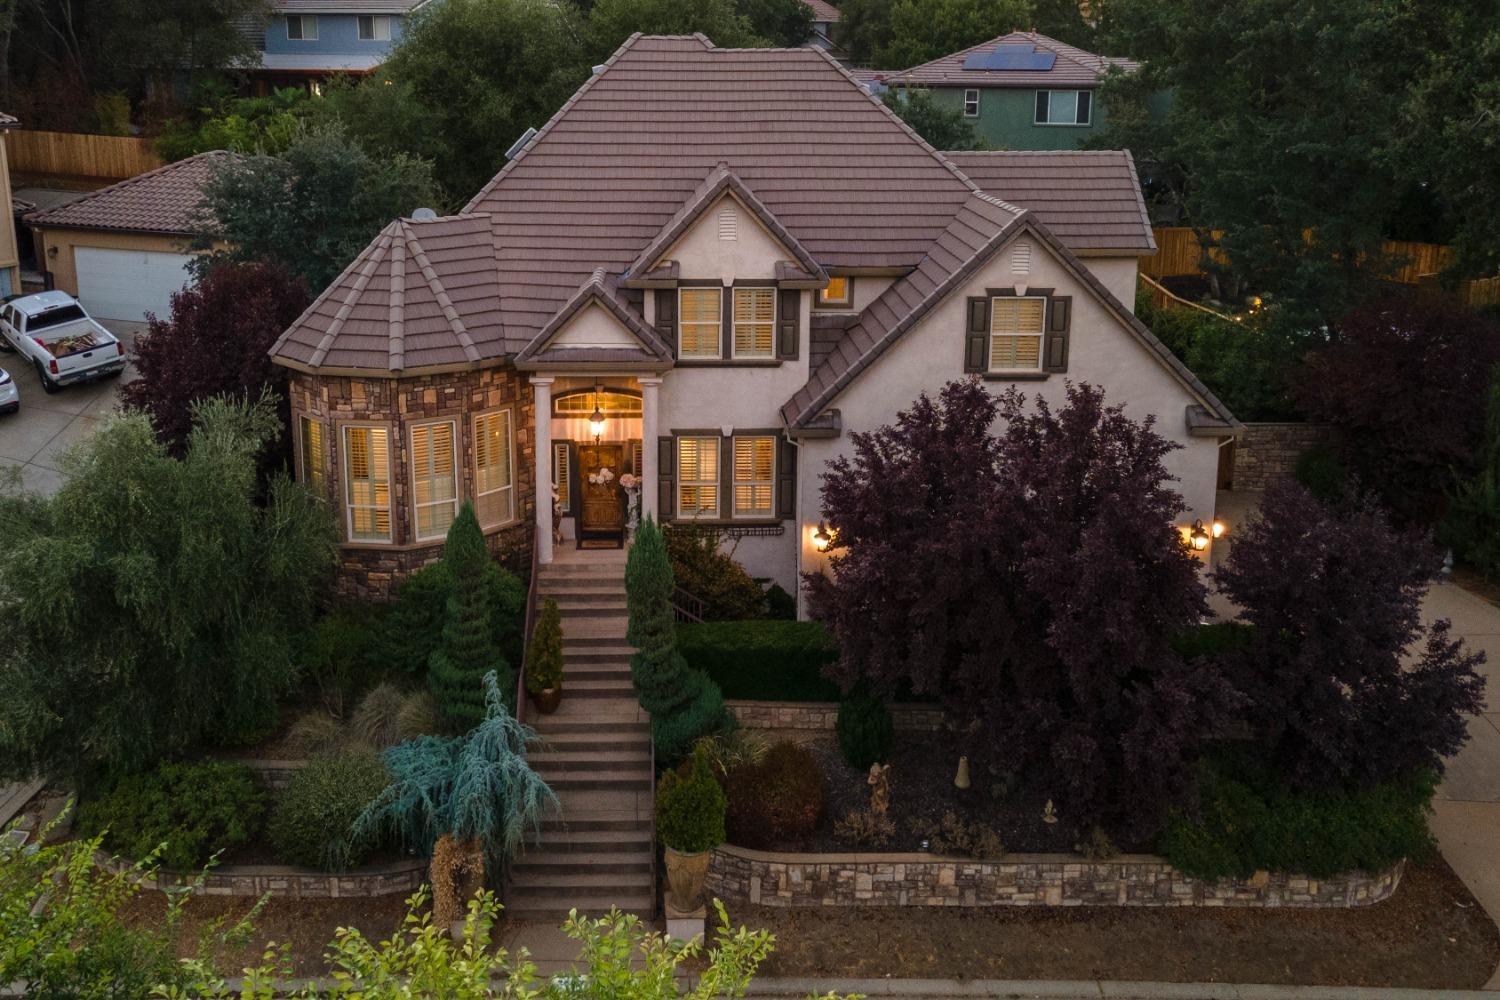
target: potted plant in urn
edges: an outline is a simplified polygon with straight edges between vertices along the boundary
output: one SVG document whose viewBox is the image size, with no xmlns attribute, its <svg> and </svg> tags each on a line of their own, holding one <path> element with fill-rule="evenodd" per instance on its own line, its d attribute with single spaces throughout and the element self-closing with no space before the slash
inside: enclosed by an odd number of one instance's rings
<svg viewBox="0 0 1500 1000">
<path fill-rule="evenodd" d="M 525 657 L 525 686 L 535 706 L 544 714 L 555 712 L 561 701 L 564 666 L 560 611 L 555 599 L 548 597 L 544 602 L 541 613 L 535 626 Z"/>
<path fill-rule="evenodd" d="M 714 776 L 705 748 L 700 745 L 682 769 L 665 773 L 658 785 L 655 803 L 657 833 L 664 847 L 668 905 L 678 913 L 690 913 L 698 907 L 713 849 L 724 841 L 727 797 Z"/>
</svg>

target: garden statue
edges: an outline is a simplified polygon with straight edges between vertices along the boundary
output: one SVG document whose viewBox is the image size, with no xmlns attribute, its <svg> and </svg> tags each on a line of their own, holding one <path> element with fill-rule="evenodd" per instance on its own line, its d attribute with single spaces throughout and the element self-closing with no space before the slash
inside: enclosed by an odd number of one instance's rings
<svg viewBox="0 0 1500 1000">
<path fill-rule="evenodd" d="M 626 527 L 627 539 L 633 539 L 639 526 L 640 520 L 640 505 L 642 481 L 638 476 L 628 473 L 619 476 L 620 484 L 625 493 L 626 499 Z"/>
<path fill-rule="evenodd" d="M 961 790 L 965 790 L 971 787 L 970 768 L 969 759 L 966 755 L 962 755 L 959 760 L 957 772 L 954 782 L 954 786 Z"/>
<path fill-rule="evenodd" d="M 883 765 L 877 762 L 871 765 L 867 779 L 867 783 L 871 788 L 871 795 L 870 810 L 873 816 L 883 816 L 887 813 L 890 802 L 890 764 Z"/>
<path fill-rule="evenodd" d="M 1050 825 L 1057 823 L 1058 819 L 1054 805 L 1053 800 L 1049 798 L 1045 804 L 1042 817 L 1044 823 Z"/>
<path fill-rule="evenodd" d="M 561 546 L 564 542 L 561 525 L 562 513 L 560 499 L 555 488 L 552 492 L 552 535 L 554 545 Z"/>
</svg>

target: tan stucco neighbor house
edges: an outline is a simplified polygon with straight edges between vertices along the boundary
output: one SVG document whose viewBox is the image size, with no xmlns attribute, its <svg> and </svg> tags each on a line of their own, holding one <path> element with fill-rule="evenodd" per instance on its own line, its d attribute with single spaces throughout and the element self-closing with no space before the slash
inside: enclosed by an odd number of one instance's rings
<svg viewBox="0 0 1500 1000">
<path fill-rule="evenodd" d="M 12 216 L 12 194 L 5 138 L 5 133 L 19 125 L 18 119 L 0 111 L 0 206 L 4 207 L 3 225 L 0 225 L 0 298 L 19 293 L 21 289 L 19 258 L 15 227 Z"/>
<path fill-rule="evenodd" d="M 751 572 L 795 591 L 799 573 L 819 570 L 820 475 L 829 460 L 851 452 L 850 433 L 882 426 L 916 398 L 966 374 L 1060 401 L 1067 381 L 1091 381 L 1181 446 L 1166 459 L 1188 504 L 1183 524 L 1213 520 L 1219 447 L 1239 429 L 1232 415 L 1132 314 L 1137 258 L 1155 249 L 1131 158 L 1123 153 L 941 154 L 930 148 L 821 49 L 721 50 L 701 36 L 631 38 L 455 217 L 395 220 L 273 346 L 273 358 L 291 370 L 299 476 L 329 497 L 343 523 L 346 591 L 381 596 L 398 576 L 435 557 L 460 502 L 472 500 L 497 553 L 535 546 L 539 563 L 554 559 L 554 514 L 566 546 L 619 538 L 624 523 L 621 476 L 640 477 L 643 510 L 669 522 L 710 526 L 738 539 L 734 556 Z"/>
<path fill-rule="evenodd" d="M 215 166 L 233 154 L 221 150 L 199 154 L 119 182 L 62 205 L 25 216 L 40 242 L 42 264 L 50 278 L 50 286 L 73 294 L 98 318 L 140 322 L 148 311 L 165 318 L 170 307 L 170 296 L 189 282 L 193 252 L 187 248 L 202 227 L 198 214 L 204 187 Z"/>
</svg>

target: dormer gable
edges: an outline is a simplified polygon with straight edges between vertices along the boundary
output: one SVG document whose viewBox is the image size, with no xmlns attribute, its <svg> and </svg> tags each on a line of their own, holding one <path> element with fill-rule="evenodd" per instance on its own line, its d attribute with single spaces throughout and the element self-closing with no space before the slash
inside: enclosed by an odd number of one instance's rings
<svg viewBox="0 0 1500 1000">
<path fill-rule="evenodd" d="M 616 282 L 599 267 L 515 358 L 516 366 L 521 369 L 544 367 L 585 367 L 602 364 L 658 369 L 672 365 L 672 349 L 657 337 L 638 314 L 616 296 Z"/>
</svg>

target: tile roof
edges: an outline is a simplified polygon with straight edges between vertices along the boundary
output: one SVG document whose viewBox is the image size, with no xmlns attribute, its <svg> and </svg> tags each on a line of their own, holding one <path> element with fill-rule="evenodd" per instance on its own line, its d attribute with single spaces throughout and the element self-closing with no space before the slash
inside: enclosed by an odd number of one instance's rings
<svg viewBox="0 0 1500 1000">
<path fill-rule="evenodd" d="M 389 224 L 271 348 L 273 356 L 296 367 L 329 371 L 402 372 L 414 369 L 469 366 L 507 353 L 491 219 L 483 214 L 425 220 L 403 219 Z"/>
<path fill-rule="evenodd" d="M 824 0 L 803 0 L 804 5 L 811 9 L 814 22 L 840 22 L 841 14 L 838 8 Z"/>
<path fill-rule="evenodd" d="M 1094 87 L 1113 64 L 1128 71 L 1136 69 L 1138 64 L 1126 59 L 1096 55 L 1032 31 L 1015 31 L 1010 33 L 908 69 L 878 74 L 877 79 L 892 82 L 928 85 L 960 85 L 979 88 L 992 87 Z M 970 57 L 986 55 L 1003 46 L 1023 56 L 1028 51 L 1056 56 L 1050 69 L 990 69 L 964 68 Z"/>
<path fill-rule="evenodd" d="M 26 222 L 32 226 L 188 235 L 196 234 L 202 229 L 198 215 L 204 186 L 215 168 L 236 155 L 225 151 L 210 151 L 181 160 L 92 192 L 67 204 L 27 215 Z"/>
<path fill-rule="evenodd" d="M 1125 250 L 1152 253 L 1157 249 L 1131 154 L 1127 151 L 1018 151 L 986 152 L 949 152 L 944 154 L 983 190 L 1003 197 L 1035 213 L 1064 244 L 1074 251 Z"/>
<path fill-rule="evenodd" d="M 371 72 L 384 61 L 384 55 L 338 53 L 298 52 L 294 53 L 261 53 L 259 63 L 253 67 L 266 70 L 294 71 Z"/>
<path fill-rule="evenodd" d="M 635 362 L 670 366 L 673 361 L 673 350 L 650 329 L 639 315 L 616 297 L 618 282 L 601 268 L 596 268 L 575 294 L 515 357 L 517 368 L 526 368 L 535 363 L 556 363 L 583 364 L 613 362 Z M 611 347 L 552 347 L 549 342 L 579 311 L 595 302 L 613 315 L 638 342 L 638 349 Z"/>
</svg>

